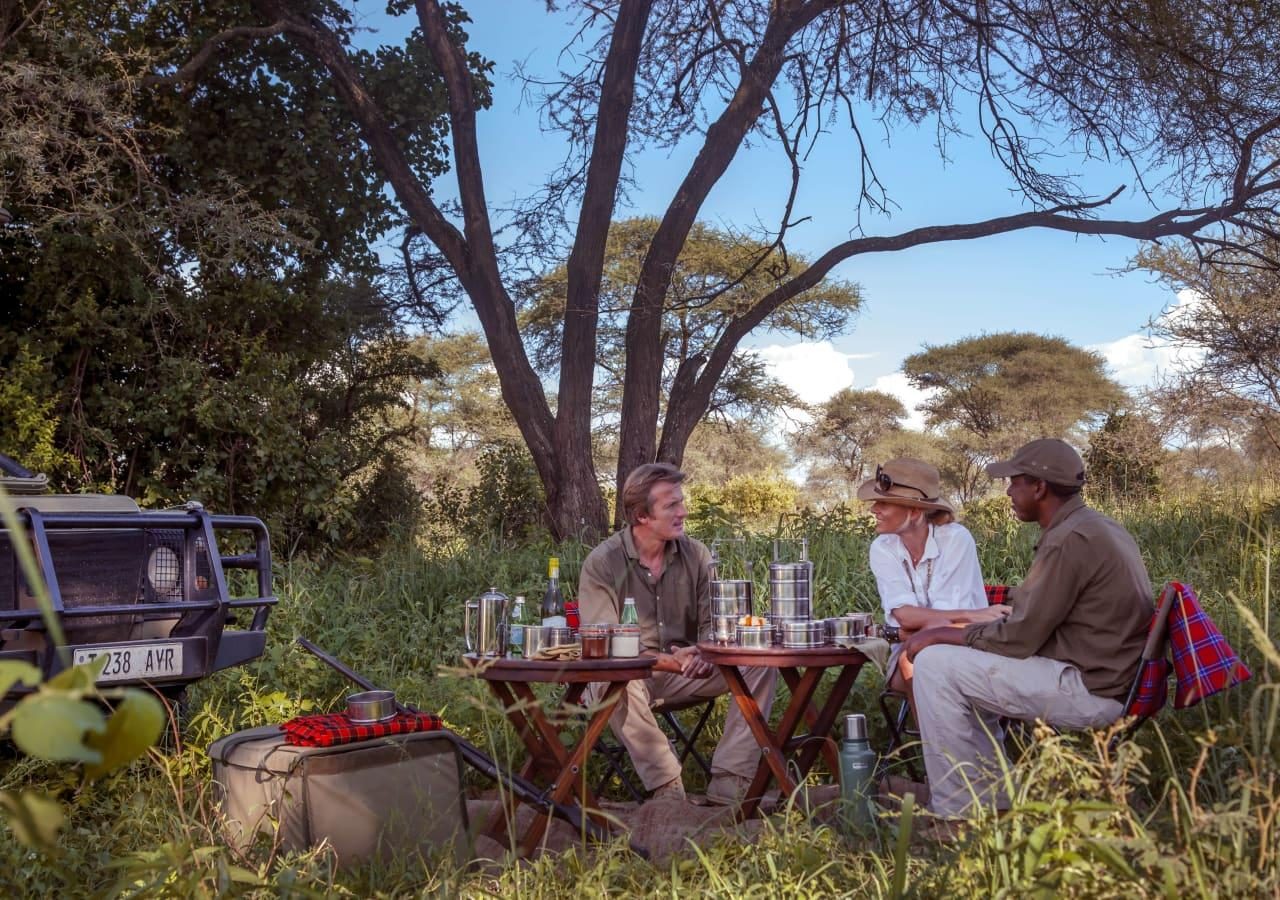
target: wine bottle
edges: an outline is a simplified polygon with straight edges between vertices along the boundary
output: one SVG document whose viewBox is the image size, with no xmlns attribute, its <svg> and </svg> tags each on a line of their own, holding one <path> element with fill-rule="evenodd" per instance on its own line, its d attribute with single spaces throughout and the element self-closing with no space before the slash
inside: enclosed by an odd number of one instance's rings
<svg viewBox="0 0 1280 900">
<path fill-rule="evenodd" d="M 555 557 L 550 557 L 548 567 L 548 584 L 541 603 L 542 626 L 566 627 L 567 621 L 563 596 L 559 582 L 559 560 Z"/>
</svg>

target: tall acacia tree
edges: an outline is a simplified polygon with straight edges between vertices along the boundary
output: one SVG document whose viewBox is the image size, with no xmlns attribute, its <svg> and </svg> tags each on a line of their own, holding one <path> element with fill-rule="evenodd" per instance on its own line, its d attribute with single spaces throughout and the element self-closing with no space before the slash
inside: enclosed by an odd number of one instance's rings
<svg viewBox="0 0 1280 900">
<path fill-rule="evenodd" d="M 522 341 L 512 292 L 517 271 L 504 261 L 497 217 L 488 202 L 477 134 L 476 69 L 463 31 L 449 21 L 459 6 L 437 0 L 391 0 L 390 12 L 417 15 L 415 38 L 440 70 L 450 112 L 453 171 L 460 201 L 457 211 L 442 208 L 408 158 L 354 50 L 325 15 L 302 12 L 290 0 L 251 0 L 259 19 L 215 39 L 285 40 L 323 65 L 417 233 L 437 251 L 477 312 L 510 407 L 544 481 L 556 532 L 603 531 L 607 516 L 591 458 L 591 405 L 605 240 L 623 188 L 626 156 L 647 145 L 694 144 L 693 159 L 666 207 L 641 264 L 628 314 L 618 475 L 659 456 L 678 462 L 683 446 L 663 440 L 666 423 L 699 420 L 739 342 L 770 315 L 818 284 L 838 263 L 863 254 L 1038 228 L 1151 240 L 1179 236 L 1195 241 L 1221 239 L 1220 223 L 1247 220 L 1273 228 L 1280 182 L 1275 149 L 1280 126 L 1280 0 L 1240 3 L 1117 4 L 1108 0 L 997 0 L 983 3 L 840 0 L 568 0 L 557 9 L 582 17 L 570 58 L 582 67 L 559 75 L 542 96 L 545 122 L 566 137 L 570 156 L 535 206 L 521 210 L 519 235 L 565 237 L 546 248 L 567 256 L 566 310 L 556 407 L 554 411 Z M 704 204 L 746 141 L 777 141 L 790 161 L 791 183 L 768 242 L 784 248 L 808 144 L 843 116 L 856 140 L 859 202 L 850 212 L 851 236 L 804 266 L 776 273 L 777 285 L 738 314 L 666 409 L 660 426 L 663 322 L 672 271 Z M 866 234 L 861 213 L 887 210 L 892 188 L 879 180 L 870 133 L 924 124 L 938 133 L 941 152 L 973 122 L 1008 173 L 1015 211 L 990 219 L 932 224 L 898 233 Z M 1140 194 L 1174 198 L 1146 218 L 1108 218 L 1104 213 L 1125 187 L 1094 197 L 1071 173 L 1080 161 L 1103 158 L 1128 165 Z M 194 64 L 179 71 L 198 78 Z"/>
<path fill-rule="evenodd" d="M 813 410 L 814 418 L 799 427 L 790 441 L 798 456 L 816 464 L 809 480 L 842 485 L 844 494 L 851 497 L 862 479 L 869 463 L 868 454 L 872 447 L 894 432 L 901 430 L 901 420 L 907 417 L 907 409 L 897 397 L 881 391 L 846 388 L 839 391 Z"/>
<path fill-rule="evenodd" d="M 943 467 L 948 480 L 957 486 L 961 500 L 968 501 L 988 483 L 982 465 L 994 457 L 1006 454 L 1028 439 L 1047 436 L 1071 436 L 1079 428 L 1098 420 L 1126 399 L 1123 389 L 1106 374 L 1103 357 L 1059 338 L 1028 333 L 998 333 L 966 338 L 948 345 L 930 347 L 903 360 L 903 371 L 912 385 L 930 394 L 918 408 L 925 413 L 925 425 L 939 432 L 951 458 Z"/>
</svg>

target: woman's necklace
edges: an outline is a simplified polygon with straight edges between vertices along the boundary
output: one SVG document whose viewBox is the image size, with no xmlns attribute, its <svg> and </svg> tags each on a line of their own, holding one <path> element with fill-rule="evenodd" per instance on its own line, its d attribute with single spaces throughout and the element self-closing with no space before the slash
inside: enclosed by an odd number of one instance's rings
<svg viewBox="0 0 1280 900">
<path fill-rule="evenodd" d="M 929 592 L 934 566 L 935 558 L 931 558 L 927 561 L 926 568 L 926 572 L 923 587 L 923 606 L 930 607 L 929 596 Z M 920 594 L 917 592 L 913 568 L 904 558 L 901 562 L 910 584 L 913 594 L 917 600 L 921 599 Z"/>
</svg>

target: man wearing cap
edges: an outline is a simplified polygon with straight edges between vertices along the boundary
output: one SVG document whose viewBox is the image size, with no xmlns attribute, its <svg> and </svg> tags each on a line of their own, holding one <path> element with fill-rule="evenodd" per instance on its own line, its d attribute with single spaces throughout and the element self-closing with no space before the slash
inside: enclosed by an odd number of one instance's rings
<svg viewBox="0 0 1280 900">
<path fill-rule="evenodd" d="M 1010 616 L 990 622 L 924 629 L 907 639 L 903 652 L 914 664 L 916 710 L 929 780 L 929 807 L 938 816 L 956 818 L 968 814 L 975 797 L 985 802 L 994 787 L 996 805 L 1005 805 L 999 777 L 1000 717 L 1044 721 L 1058 728 L 1076 729 L 1107 726 L 1121 716 L 1125 694 L 1137 672 L 1152 613 L 1152 589 L 1137 544 L 1119 523 L 1085 506 L 1079 494 L 1085 478 L 1083 461 L 1074 449 L 1059 439 L 1039 439 L 1022 446 L 1011 459 L 987 465 L 989 475 L 1009 478 L 1007 492 L 1017 519 L 1040 524 L 1042 531 L 1025 581 L 1009 593 Z"/>
</svg>

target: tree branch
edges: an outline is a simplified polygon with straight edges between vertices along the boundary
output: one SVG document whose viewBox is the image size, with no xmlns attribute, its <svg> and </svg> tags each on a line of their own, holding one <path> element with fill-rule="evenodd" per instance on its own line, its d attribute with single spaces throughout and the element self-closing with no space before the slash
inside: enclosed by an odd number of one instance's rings
<svg viewBox="0 0 1280 900">
<path fill-rule="evenodd" d="M 1196 241 L 1196 233 L 1207 225 L 1224 220 L 1246 205 L 1250 198 L 1280 189 L 1280 182 L 1255 184 L 1248 195 L 1214 207 L 1172 210 L 1141 221 L 1081 219 L 1078 215 L 1111 203 L 1124 189 L 1123 185 L 1101 200 L 975 222 L 914 229 L 895 236 L 856 238 L 833 247 L 800 274 L 759 300 L 750 310 L 732 322 L 718 340 L 691 389 L 671 399 L 667 416 L 668 422 L 697 421 L 708 406 L 715 387 L 742 339 L 781 306 L 821 282 L 837 264 L 854 256 L 878 252 L 893 252 L 930 244 L 977 238 L 1040 227 L 1080 234 L 1113 235 L 1148 240 L 1180 236 Z M 667 428 L 664 424 L 664 446 Z"/>
<path fill-rule="evenodd" d="M 627 327 L 626 344 L 627 373 L 622 404 L 623 429 L 618 462 L 619 483 L 634 466 L 656 458 L 653 428 L 658 412 L 658 382 L 662 363 L 658 340 L 667 288 L 679 253 L 708 194 L 727 169 L 745 137 L 763 112 L 765 99 L 785 60 L 785 49 L 790 39 L 832 4 L 826 0 L 812 0 L 806 3 L 771 3 L 770 17 L 755 55 L 743 71 L 735 92 L 718 119 L 707 128 L 705 141 L 667 209 L 642 263 Z"/>
<path fill-rule="evenodd" d="M 145 86 L 165 85 L 193 81 L 196 76 L 213 58 L 223 44 L 233 40 L 244 39 L 260 39 L 283 34 L 289 25 L 283 20 L 268 26 L 239 26 L 228 29 L 208 39 L 190 59 L 172 74 L 166 75 L 148 75 L 142 80 Z"/>
</svg>

